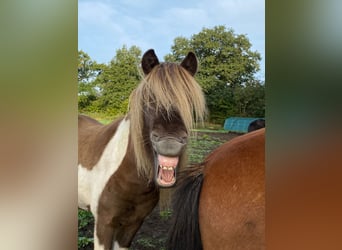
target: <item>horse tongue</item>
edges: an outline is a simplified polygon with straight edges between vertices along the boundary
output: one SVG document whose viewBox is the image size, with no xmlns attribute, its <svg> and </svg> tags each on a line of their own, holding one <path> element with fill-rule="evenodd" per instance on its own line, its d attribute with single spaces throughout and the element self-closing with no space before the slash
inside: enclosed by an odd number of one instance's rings
<svg viewBox="0 0 342 250">
<path fill-rule="evenodd" d="M 162 179 L 166 182 L 172 182 L 173 180 L 174 174 L 174 170 L 172 169 L 173 170 L 168 170 L 162 169 L 161 172 L 162 170 L 161 176 L 162 174 Z"/>
</svg>

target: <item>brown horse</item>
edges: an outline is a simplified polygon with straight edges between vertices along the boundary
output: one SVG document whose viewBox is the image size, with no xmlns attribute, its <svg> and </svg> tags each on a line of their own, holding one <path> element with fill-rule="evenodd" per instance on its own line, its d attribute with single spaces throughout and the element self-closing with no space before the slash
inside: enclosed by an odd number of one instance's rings
<svg viewBox="0 0 342 250">
<path fill-rule="evenodd" d="M 142 67 L 145 77 L 131 94 L 129 103 L 130 107 L 127 115 L 114 121 L 108 125 L 103 125 L 93 119 L 86 116 L 79 116 L 78 145 L 78 203 L 80 208 L 90 210 L 95 218 L 94 235 L 94 249 L 127 249 L 146 216 L 150 213 L 157 203 L 159 198 L 159 187 L 170 187 L 176 183 L 176 169 L 186 165 L 186 160 L 185 150 L 190 129 L 195 121 L 202 120 L 205 113 L 205 103 L 203 94 L 200 87 L 193 77 L 197 69 L 197 60 L 194 54 L 190 52 L 180 64 L 170 63 L 160 63 L 153 50 L 149 50 L 142 56 Z"/>
<path fill-rule="evenodd" d="M 237 137 L 222 145 L 207 156 L 203 164 L 191 167 L 181 172 L 176 185 L 177 187 L 173 203 L 173 223 L 169 233 L 168 250 L 198 250 L 203 249 L 208 250 L 212 249 L 219 250 L 256 250 L 265 249 L 265 155 L 264 151 L 265 143 L 265 129 L 262 129 Z"/>
</svg>

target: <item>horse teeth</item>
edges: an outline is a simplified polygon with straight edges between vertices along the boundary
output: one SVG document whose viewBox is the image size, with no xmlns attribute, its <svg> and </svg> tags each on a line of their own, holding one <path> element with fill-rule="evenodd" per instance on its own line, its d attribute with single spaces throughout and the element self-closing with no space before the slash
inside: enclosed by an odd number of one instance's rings
<svg viewBox="0 0 342 250">
<path fill-rule="evenodd" d="M 174 166 L 167 166 L 159 165 L 160 168 L 164 170 L 170 170 L 170 171 L 174 169 L 176 167 Z"/>
</svg>

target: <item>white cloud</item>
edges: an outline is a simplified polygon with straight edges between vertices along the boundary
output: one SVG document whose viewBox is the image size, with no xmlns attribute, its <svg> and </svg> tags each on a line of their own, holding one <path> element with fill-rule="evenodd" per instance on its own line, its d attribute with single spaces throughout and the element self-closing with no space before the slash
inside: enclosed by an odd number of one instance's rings
<svg viewBox="0 0 342 250">
<path fill-rule="evenodd" d="M 165 1 L 153 0 L 118 0 L 114 1 L 108 0 L 79 0 L 79 47 L 89 54 L 92 58 L 100 62 L 109 62 L 115 53 L 115 50 L 121 48 L 124 44 L 128 46 L 136 45 L 142 49 L 143 51 L 150 48 L 155 48 L 157 54 L 161 57 L 169 52 L 174 39 L 178 36 L 183 36 L 188 37 L 199 32 L 203 27 L 210 28 L 216 25 L 224 25 L 228 28 L 232 28 L 238 34 L 246 34 L 253 45 L 253 49 L 257 50 L 264 56 L 264 36 L 265 30 L 264 26 L 265 20 L 264 13 L 265 5 L 263 0 L 190 0 L 185 2 L 184 0 Z"/>
</svg>

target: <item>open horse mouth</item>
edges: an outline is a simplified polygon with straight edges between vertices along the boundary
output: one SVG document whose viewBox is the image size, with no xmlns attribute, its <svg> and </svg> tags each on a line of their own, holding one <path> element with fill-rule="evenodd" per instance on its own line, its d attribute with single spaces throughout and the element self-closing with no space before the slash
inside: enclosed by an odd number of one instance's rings
<svg viewBox="0 0 342 250">
<path fill-rule="evenodd" d="M 171 157 L 165 156 L 158 154 L 157 159 L 157 166 L 156 181 L 159 186 L 164 187 L 170 187 L 174 185 L 176 181 L 176 169 L 179 161 L 179 157 Z"/>
</svg>

